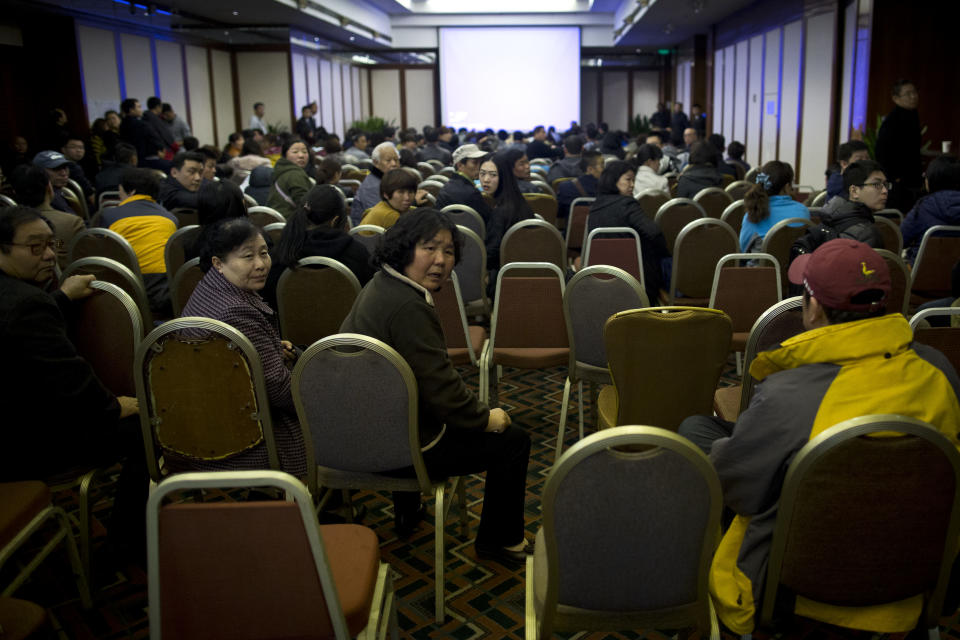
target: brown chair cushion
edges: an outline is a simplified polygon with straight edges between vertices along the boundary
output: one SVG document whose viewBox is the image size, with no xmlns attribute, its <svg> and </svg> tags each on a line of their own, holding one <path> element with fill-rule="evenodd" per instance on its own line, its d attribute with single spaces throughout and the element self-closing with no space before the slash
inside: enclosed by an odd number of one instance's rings
<svg viewBox="0 0 960 640">
<path fill-rule="evenodd" d="M 718 388 L 714 394 L 714 410 L 721 419 L 729 421 L 736 421 L 738 416 L 741 398 L 742 386 L 738 385 L 728 387 Z"/>
<path fill-rule="evenodd" d="M 10 482 L 0 484 L 0 547 L 5 546 L 39 513 L 50 504 L 50 492 L 46 484 L 40 481 L 25 481 L 21 482 Z"/>
<path fill-rule="evenodd" d="M 45 609 L 31 602 L 8 597 L 0 597 L 0 637 L 4 640 L 21 640 L 27 638 L 39 629 L 44 623 L 46 618 Z"/>
<path fill-rule="evenodd" d="M 731 345 L 731 351 L 740 352 L 745 352 L 747 342 L 749 338 L 749 332 L 735 332 L 732 334 Z"/>
<path fill-rule="evenodd" d="M 351 524 L 342 525 L 326 525 L 319 527 L 324 544 L 330 569 L 336 584 L 339 599 L 351 636 L 355 636 L 367 626 L 373 596 L 377 581 L 380 559 L 377 535 L 367 527 Z"/>
<path fill-rule="evenodd" d="M 521 368 L 543 368 L 566 364 L 569 358 L 569 347 L 557 347 L 549 348 L 545 347 L 535 348 L 498 348 L 494 348 L 493 359 L 493 364 Z"/>
</svg>

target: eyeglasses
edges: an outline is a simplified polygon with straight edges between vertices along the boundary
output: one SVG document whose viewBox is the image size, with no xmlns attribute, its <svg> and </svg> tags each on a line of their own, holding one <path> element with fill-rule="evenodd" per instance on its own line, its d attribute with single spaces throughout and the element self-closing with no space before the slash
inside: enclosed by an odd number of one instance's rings
<svg viewBox="0 0 960 640">
<path fill-rule="evenodd" d="M 61 251 L 64 247 L 64 241 L 60 239 L 51 239 L 45 242 L 29 243 L 15 243 L 11 242 L 6 244 L 18 246 L 28 247 L 34 256 L 40 256 L 44 253 L 46 249 L 52 249 L 55 251 Z"/>
<path fill-rule="evenodd" d="M 873 183 L 867 183 L 860 185 L 863 187 L 872 187 L 880 191 L 885 190 L 889 191 L 892 187 L 892 182 L 875 182 Z"/>
</svg>

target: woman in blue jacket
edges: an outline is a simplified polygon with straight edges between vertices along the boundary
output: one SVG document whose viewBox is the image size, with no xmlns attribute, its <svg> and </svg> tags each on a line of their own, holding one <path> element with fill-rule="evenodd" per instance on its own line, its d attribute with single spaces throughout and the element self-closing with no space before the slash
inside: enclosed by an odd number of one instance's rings
<svg viewBox="0 0 960 640">
<path fill-rule="evenodd" d="M 794 173 L 792 167 L 786 162 L 772 161 L 765 164 L 757 174 L 755 181 L 744 197 L 744 204 L 746 211 L 742 224 L 740 236 L 740 247 L 743 252 L 759 252 L 764 237 L 776 223 L 789 218 L 797 218 L 810 219 L 810 214 L 806 207 L 793 199 L 794 190 L 793 185 Z"/>
</svg>

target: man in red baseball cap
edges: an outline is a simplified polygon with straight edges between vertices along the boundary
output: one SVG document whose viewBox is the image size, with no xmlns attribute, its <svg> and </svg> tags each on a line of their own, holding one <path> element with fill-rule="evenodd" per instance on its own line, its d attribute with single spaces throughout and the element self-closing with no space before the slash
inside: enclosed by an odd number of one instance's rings
<svg viewBox="0 0 960 640">
<path fill-rule="evenodd" d="M 783 479 L 794 455 L 814 436 L 843 420 L 871 414 L 901 414 L 931 423 L 960 447 L 960 380 L 945 356 L 932 348 L 913 343 L 912 330 L 902 314 L 886 312 L 886 302 L 891 290 L 890 273 L 883 258 L 866 244 L 851 239 L 835 239 L 795 259 L 789 270 L 790 281 L 803 286 L 803 325 L 808 330 L 783 342 L 778 348 L 758 354 L 750 367 L 750 375 L 758 381 L 749 406 L 733 424 L 714 417 L 693 416 L 685 420 L 678 430 L 707 452 L 720 477 L 726 506 L 737 514 L 715 554 L 711 568 L 710 591 L 718 616 L 732 631 L 742 634 L 753 631 L 755 614 L 760 610 L 765 571 Z M 915 627 L 921 610 L 919 599 L 915 607 L 830 608 L 812 603 L 804 615 L 844 626 L 893 633 L 908 631 Z"/>
</svg>

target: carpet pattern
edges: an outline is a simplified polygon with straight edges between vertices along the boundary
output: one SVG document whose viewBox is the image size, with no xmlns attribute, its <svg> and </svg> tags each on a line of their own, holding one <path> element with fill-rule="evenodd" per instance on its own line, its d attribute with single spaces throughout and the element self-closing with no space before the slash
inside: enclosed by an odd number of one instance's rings
<svg viewBox="0 0 960 640">
<path fill-rule="evenodd" d="M 406 540 L 398 539 L 393 529 L 393 507 L 388 495 L 366 492 L 355 494 L 354 503 L 366 507 L 364 522 L 378 534 L 383 559 L 392 566 L 397 594 L 401 637 L 461 640 L 524 638 L 525 571 L 490 562 L 478 562 L 472 543 L 482 504 L 482 477 L 466 477 L 469 532 L 461 535 L 457 503 L 452 506 L 446 527 L 447 561 L 447 617 L 444 625 L 434 624 L 432 504 L 426 521 Z M 99 590 L 93 611 L 82 610 L 64 553 L 55 553 L 16 594 L 48 608 L 52 638 L 86 639 L 148 638 L 146 575 L 142 571 L 131 569 L 118 573 L 104 570 L 103 526 L 96 527 L 94 584 Z M 508 370 L 498 389 L 500 405 L 510 412 L 513 422 L 528 430 L 533 440 L 528 475 L 525 520 L 531 539 L 540 525 L 540 495 L 552 464 L 566 367 L 558 367 L 542 371 Z M 801 620 L 785 636 L 812 638 L 877 638 L 886 636 L 846 630 Z M 669 640 L 676 631 L 645 630 L 618 634 L 557 634 L 564 638 L 648 638 L 652 640 Z M 573 390 L 565 443 L 568 448 L 575 442 L 577 425 L 576 394 Z M 956 616 L 941 621 L 942 635 L 960 638 L 960 624 Z M 68 492 L 57 495 L 58 504 L 75 512 L 76 496 Z M 721 384 L 738 382 L 732 357 Z M 462 368 L 465 381 L 476 390 L 478 379 L 476 370 Z M 587 389 L 585 384 L 585 418 L 588 434 L 593 432 Z M 95 513 L 101 518 L 109 509 L 109 503 Z M 0 579 L 8 578 L 9 566 L 0 575 Z M 725 639 L 737 637 L 725 632 Z"/>
</svg>

